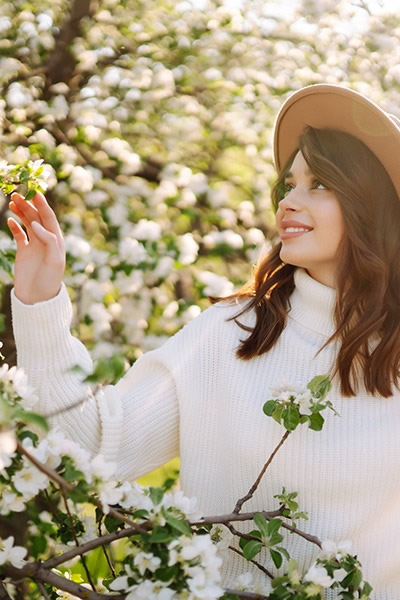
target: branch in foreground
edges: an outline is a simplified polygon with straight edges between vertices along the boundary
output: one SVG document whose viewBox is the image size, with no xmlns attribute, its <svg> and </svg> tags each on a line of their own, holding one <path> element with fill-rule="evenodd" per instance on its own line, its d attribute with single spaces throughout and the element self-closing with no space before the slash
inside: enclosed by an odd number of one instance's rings
<svg viewBox="0 0 400 600">
<path fill-rule="evenodd" d="M 126 594 L 116 596 L 108 594 L 103 594 L 96 592 L 73 581 L 65 578 L 45 568 L 39 563 L 29 563 L 21 569 L 18 569 L 9 565 L 6 566 L 5 571 L 6 576 L 10 576 L 15 580 L 24 577 L 30 577 L 36 583 L 46 583 L 71 594 L 76 597 L 88 600 L 103 600 L 107 599 L 114 600 L 125 600 Z"/>
<path fill-rule="evenodd" d="M 41 463 L 35 458 L 22 446 L 20 442 L 17 442 L 17 451 L 23 455 L 42 472 L 58 484 L 63 491 L 70 491 L 74 490 L 74 486 L 66 481 L 55 471 Z M 125 516 L 117 510 L 110 508 L 108 512 L 109 515 L 129 525 L 136 530 L 137 533 L 145 533 L 146 531 L 144 528 Z M 88 500 L 103 511 L 102 503 L 90 495 Z"/>
<path fill-rule="evenodd" d="M 291 432 L 287 430 L 278 444 L 263 467 L 261 471 L 256 480 L 246 495 L 238 500 L 233 511 L 235 513 L 239 513 L 243 504 L 253 496 L 262 478 L 273 459 L 280 448 L 289 436 Z"/>
<path fill-rule="evenodd" d="M 266 596 L 255 593 L 250 592 L 233 590 L 229 589 L 224 589 L 225 593 L 235 595 L 239 597 L 240 598 L 245 598 L 251 600 L 268 600 L 268 597 Z"/>
<path fill-rule="evenodd" d="M 260 570 L 270 578 L 271 580 L 274 579 L 274 575 L 265 567 L 258 562 L 253 559 L 252 558 L 249 562 L 253 564 Z M 233 546 L 229 546 L 228 548 L 236 553 L 243 558 L 245 558 L 242 552 L 241 552 Z"/>
<path fill-rule="evenodd" d="M 194 523 L 190 523 L 191 525 L 214 524 L 221 524 L 225 525 L 231 522 L 236 522 L 252 520 L 256 514 L 260 514 L 268 520 L 270 520 L 274 518 L 283 516 L 283 507 L 275 511 L 257 511 L 246 513 L 228 513 L 228 514 L 206 517 L 204 519 Z M 281 526 L 286 529 L 296 534 L 321 548 L 322 543 L 317 536 L 307 533 L 283 521 Z"/>
</svg>

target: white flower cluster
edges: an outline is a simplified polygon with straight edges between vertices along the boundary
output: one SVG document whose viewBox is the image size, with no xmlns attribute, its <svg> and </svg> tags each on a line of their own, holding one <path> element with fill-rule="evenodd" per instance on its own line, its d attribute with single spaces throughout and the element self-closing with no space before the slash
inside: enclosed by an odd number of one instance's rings
<svg viewBox="0 0 400 600">
<path fill-rule="evenodd" d="M 0 565 L 4 565 L 5 563 L 9 563 L 17 568 L 22 568 L 25 563 L 24 557 L 26 556 L 27 552 L 25 548 L 18 546 L 14 546 L 14 538 L 15 537 L 11 536 L 4 540 L 0 539 Z"/>
<path fill-rule="evenodd" d="M 32 410 L 38 399 L 34 392 L 34 389 L 29 385 L 27 376 L 23 369 L 15 366 L 10 368 L 8 364 L 4 363 L 0 368 L 0 389 L 2 398 L 12 405 L 14 405 L 17 401 L 25 410 Z"/>
<path fill-rule="evenodd" d="M 169 553 L 168 567 L 179 564 L 185 576 L 188 591 L 181 594 L 176 592 L 167 585 L 171 582 L 151 581 L 151 575 L 161 566 L 161 559 L 152 553 L 140 552 L 136 554 L 133 563 L 143 580 L 130 586 L 129 579 L 133 578 L 137 580 L 137 574 L 127 564 L 125 568 L 127 574 L 119 577 L 110 585 L 110 589 L 117 591 L 123 590 L 128 592 L 127 600 L 145 599 L 150 600 L 176 600 L 181 597 L 187 600 L 216 600 L 222 596 L 224 591 L 220 586 L 220 568 L 222 564 L 222 560 L 218 553 L 218 549 L 208 534 L 190 537 L 182 535 L 170 543 L 168 547 Z"/>
<path fill-rule="evenodd" d="M 336 582 L 341 582 L 345 578 L 347 574 L 346 570 L 340 567 L 334 570 L 333 578 L 329 575 L 326 568 L 321 565 L 317 562 L 313 563 L 303 578 L 304 582 L 309 582 L 318 588 L 329 588 Z M 319 557 L 319 560 L 330 560 L 334 558 L 339 562 L 351 553 L 352 542 L 349 540 L 342 541 L 337 543 L 331 540 L 327 540 L 322 543 L 322 550 Z"/>
<path fill-rule="evenodd" d="M 273 398 L 279 401 L 288 402 L 292 400 L 298 405 L 300 414 L 305 415 L 309 415 L 312 413 L 311 409 L 317 400 L 313 395 L 310 389 L 304 389 L 303 386 L 284 383 L 280 383 L 277 387 L 271 389 L 271 391 Z"/>
</svg>

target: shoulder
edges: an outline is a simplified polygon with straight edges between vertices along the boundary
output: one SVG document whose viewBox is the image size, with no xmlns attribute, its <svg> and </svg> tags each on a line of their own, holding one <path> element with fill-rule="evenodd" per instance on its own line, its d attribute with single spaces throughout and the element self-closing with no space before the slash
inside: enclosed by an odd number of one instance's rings
<svg viewBox="0 0 400 600">
<path fill-rule="evenodd" d="M 235 317 L 241 313 L 249 304 L 249 299 L 241 299 L 243 300 L 225 301 L 221 301 L 214 304 L 206 309 L 199 315 L 187 324 L 174 335 L 170 338 L 159 348 L 153 352 L 163 356 L 166 360 L 173 355 L 180 354 L 188 349 L 192 352 L 194 347 L 200 348 L 224 345 L 224 340 L 229 338 L 233 343 L 238 342 L 243 333 L 243 329 L 235 322 Z M 253 311 L 249 311 L 238 317 L 238 321 L 247 326 L 253 326 L 254 320 L 252 315 Z"/>
</svg>

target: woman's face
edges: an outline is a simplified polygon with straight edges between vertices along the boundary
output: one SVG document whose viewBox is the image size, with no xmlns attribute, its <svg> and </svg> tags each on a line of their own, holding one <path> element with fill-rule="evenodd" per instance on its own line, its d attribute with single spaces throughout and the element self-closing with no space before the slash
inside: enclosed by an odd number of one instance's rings
<svg viewBox="0 0 400 600">
<path fill-rule="evenodd" d="M 276 217 L 276 222 L 282 245 L 280 256 L 283 262 L 305 268 L 314 279 L 330 287 L 335 287 L 335 277 L 337 262 L 338 249 L 344 234 L 344 226 L 341 208 L 335 193 L 325 187 L 312 174 L 301 152 L 299 150 L 285 181 L 286 195 L 280 202 Z"/>
</svg>

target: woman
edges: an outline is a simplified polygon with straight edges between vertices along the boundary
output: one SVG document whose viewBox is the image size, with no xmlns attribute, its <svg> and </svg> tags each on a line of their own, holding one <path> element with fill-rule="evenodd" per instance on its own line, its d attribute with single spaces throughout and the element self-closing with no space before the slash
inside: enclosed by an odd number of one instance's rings
<svg viewBox="0 0 400 600">
<path fill-rule="evenodd" d="M 58 422 L 66 433 L 93 452 L 102 451 L 109 460 L 117 460 L 120 478 L 136 478 L 180 453 L 182 488 L 187 496 L 197 496 L 203 514 L 230 513 L 236 502 L 251 486 L 265 461 L 282 436 L 282 427 L 262 415 L 262 406 L 282 379 L 293 385 L 304 385 L 315 375 L 331 372 L 334 384 L 330 398 L 340 417 L 329 413 L 322 433 L 300 427 L 286 442 L 245 510 L 276 509 L 274 497 L 284 488 L 299 491 L 300 508 L 309 512 L 310 520 L 300 526 L 322 539 L 352 540 L 366 579 L 374 586 L 375 600 L 397 600 L 400 596 L 400 409 L 398 383 L 400 356 L 400 229 L 400 123 L 360 94 L 336 85 L 313 85 L 296 92 L 283 105 L 274 126 L 274 150 L 278 179 L 272 191 L 281 243 L 259 264 L 254 280 L 228 300 L 217 302 L 159 348 L 144 355 L 115 386 L 108 386 L 95 398 L 88 398 L 83 407 L 63 413 Z M 69 368 L 78 363 L 89 372 L 92 362 L 84 346 L 70 334 L 71 307 L 62 278 L 64 267 L 64 245 L 56 217 L 39 193 L 30 206 L 16 195 L 9 207 L 24 223 L 30 241 L 15 220 L 8 221 L 17 243 L 13 316 L 19 362 L 40 394 L 42 412 L 64 408 L 86 394 L 85 387 Z M 313 548 L 300 537 L 289 535 L 286 541 L 293 558 L 305 569 L 315 556 Z M 238 574 L 253 567 L 232 552 L 224 566 L 224 584 L 232 584 Z M 266 576 L 254 570 L 260 580 Z"/>
</svg>

